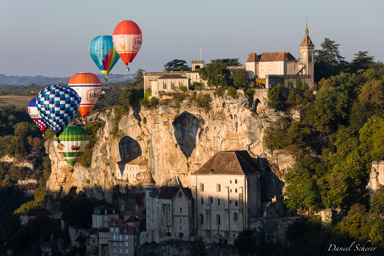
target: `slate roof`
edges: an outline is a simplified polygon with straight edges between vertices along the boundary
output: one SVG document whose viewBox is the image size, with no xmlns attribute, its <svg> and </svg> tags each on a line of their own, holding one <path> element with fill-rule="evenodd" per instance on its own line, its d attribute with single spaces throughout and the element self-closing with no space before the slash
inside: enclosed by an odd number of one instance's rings
<svg viewBox="0 0 384 256">
<path fill-rule="evenodd" d="M 310 37 L 309 36 L 309 31 L 307 27 L 306 27 L 305 31 L 305 35 L 301 44 L 299 45 L 302 46 L 314 46 L 313 42 L 312 42 Z"/>
<path fill-rule="evenodd" d="M 199 174 L 226 175 L 259 175 L 260 173 L 258 170 L 258 168 L 247 151 L 223 151 L 217 153 L 212 157 L 197 171 L 193 174 Z"/>
<path fill-rule="evenodd" d="M 172 199 L 176 194 L 179 190 L 179 188 L 177 187 L 161 187 L 160 189 L 158 198 L 161 199 Z"/>
</svg>

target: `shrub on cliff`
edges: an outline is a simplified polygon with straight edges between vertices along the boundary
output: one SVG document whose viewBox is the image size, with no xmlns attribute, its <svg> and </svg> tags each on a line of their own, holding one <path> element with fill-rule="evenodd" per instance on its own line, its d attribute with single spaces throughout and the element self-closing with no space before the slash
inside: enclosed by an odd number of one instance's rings
<svg viewBox="0 0 384 256">
<path fill-rule="evenodd" d="M 198 106 L 206 109 L 209 109 L 210 107 L 211 98 L 209 94 L 200 94 L 196 97 L 196 101 L 198 105 Z"/>
<path fill-rule="evenodd" d="M 235 99 L 239 97 L 238 96 L 236 88 L 232 87 L 230 89 L 229 87 L 227 94 L 233 98 Z"/>
</svg>

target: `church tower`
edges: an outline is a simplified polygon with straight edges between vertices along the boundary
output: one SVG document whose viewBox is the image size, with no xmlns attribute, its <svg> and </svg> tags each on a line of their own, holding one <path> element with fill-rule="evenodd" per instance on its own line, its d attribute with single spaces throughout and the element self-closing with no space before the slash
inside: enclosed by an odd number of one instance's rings
<svg viewBox="0 0 384 256">
<path fill-rule="evenodd" d="M 306 65 L 304 69 L 303 70 L 304 75 L 309 75 L 311 76 L 311 80 L 314 81 L 314 46 L 315 46 L 311 40 L 309 33 L 308 27 L 306 25 L 305 34 L 305 35 L 300 45 L 300 60 L 302 64 Z M 314 83 L 313 81 L 312 84 Z"/>
</svg>

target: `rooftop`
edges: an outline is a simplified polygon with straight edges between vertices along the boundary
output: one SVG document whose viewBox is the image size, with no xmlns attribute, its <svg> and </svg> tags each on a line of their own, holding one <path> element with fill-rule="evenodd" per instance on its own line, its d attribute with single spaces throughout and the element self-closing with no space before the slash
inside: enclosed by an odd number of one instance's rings
<svg viewBox="0 0 384 256">
<path fill-rule="evenodd" d="M 217 153 L 212 157 L 198 170 L 194 174 L 199 174 L 206 175 L 204 174 L 221 175 L 259 175 L 260 173 L 258 170 L 258 168 L 247 151 L 223 151 Z"/>
<path fill-rule="evenodd" d="M 187 77 L 181 75 L 173 74 L 168 74 L 164 75 L 158 78 L 159 79 L 187 79 Z"/>
</svg>

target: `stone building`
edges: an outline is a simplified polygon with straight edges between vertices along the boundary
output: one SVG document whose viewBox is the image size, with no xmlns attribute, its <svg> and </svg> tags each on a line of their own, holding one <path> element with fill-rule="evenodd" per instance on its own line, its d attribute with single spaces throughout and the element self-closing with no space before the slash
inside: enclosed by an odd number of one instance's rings
<svg viewBox="0 0 384 256">
<path fill-rule="evenodd" d="M 146 232 L 142 232 L 140 239 L 141 243 L 154 241 L 159 242 L 166 240 L 179 239 L 187 241 L 190 240 L 193 235 L 193 199 L 190 189 L 181 186 L 171 187 L 165 187 L 155 188 L 155 183 L 149 172 L 148 177 L 144 184 L 146 192 Z"/>
<path fill-rule="evenodd" d="M 159 93 L 163 92 L 166 93 L 172 92 L 183 86 L 187 87 L 187 90 L 192 83 L 196 82 L 205 84 L 205 81 L 200 79 L 199 70 L 200 68 L 204 67 L 204 61 L 192 61 L 192 71 L 176 71 L 154 72 L 144 72 L 144 90 L 146 91 L 151 88 L 152 96 L 159 97 Z"/>
<path fill-rule="evenodd" d="M 123 180 L 130 183 L 135 183 L 144 179 L 144 174 L 146 173 L 148 166 L 148 162 L 144 157 L 140 156 L 132 160 L 125 160 L 119 161 L 116 165 L 116 175 L 115 177 L 120 180 Z"/>
<path fill-rule="evenodd" d="M 384 162 L 383 160 L 381 161 L 373 161 L 372 163 L 372 167 L 370 175 L 369 183 L 368 183 L 367 187 L 370 192 L 371 197 L 375 191 L 381 186 L 384 186 Z"/>
<path fill-rule="evenodd" d="M 245 151 L 226 151 L 217 153 L 211 158 L 197 171 L 190 175 L 190 185 L 195 203 L 195 224 L 198 236 L 201 237 L 208 242 L 212 242 L 219 239 L 225 239 L 232 243 L 241 231 L 250 228 L 251 222 L 254 222 L 256 218 L 261 216 L 260 181 L 260 173 L 249 154 Z"/>
<path fill-rule="evenodd" d="M 97 228 L 108 227 L 108 226 L 114 219 L 118 219 L 119 217 L 118 213 L 115 210 L 103 205 L 100 205 L 96 207 L 95 208 L 92 215 L 92 228 Z"/>
<path fill-rule="evenodd" d="M 308 28 L 306 26 L 305 35 L 300 45 L 300 60 L 297 60 L 290 52 L 264 52 L 258 55 L 254 52 L 249 54 L 246 64 L 246 70 L 250 79 L 254 79 L 257 78 L 266 80 L 266 88 L 268 89 L 272 88 L 275 84 L 279 83 L 282 78 L 286 87 L 290 81 L 294 86 L 297 78 L 306 83 L 311 87 L 314 85 L 314 45 L 310 37 Z"/>
<path fill-rule="evenodd" d="M 135 256 L 135 251 L 139 243 L 138 237 L 138 233 L 135 227 L 129 225 L 125 223 L 122 219 L 118 219 L 113 221 L 109 228 L 109 255 L 114 256 Z"/>
</svg>

